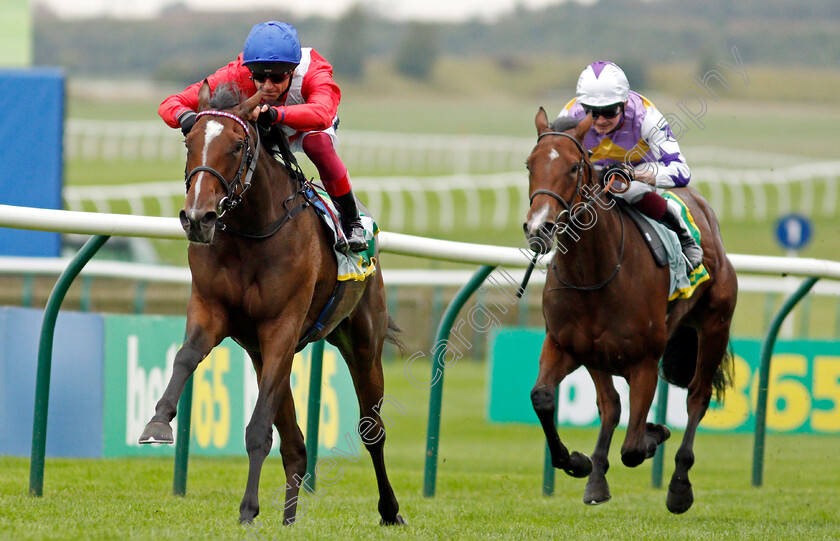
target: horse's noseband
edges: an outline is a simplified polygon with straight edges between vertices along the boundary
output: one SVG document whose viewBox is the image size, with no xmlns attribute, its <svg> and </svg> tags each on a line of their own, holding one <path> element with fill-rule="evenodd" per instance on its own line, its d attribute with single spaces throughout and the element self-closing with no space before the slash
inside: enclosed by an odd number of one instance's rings
<svg viewBox="0 0 840 541">
<path fill-rule="evenodd" d="M 217 212 L 220 219 L 227 211 L 236 207 L 241 201 L 244 194 L 251 186 L 251 179 L 256 167 L 260 144 L 259 137 L 259 130 L 255 130 L 255 142 L 251 146 L 251 132 L 247 123 L 237 116 L 227 112 L 214 110 L 208 110 L 198 113 L 198 117 L 205 116 L 221 116 L 235 120 L 244 128 L 246 135 L 242 156 L 238 170 L 235 176 L 230 182 L 224 176 L 212 167 L 204 165 L 197 166 L 185 174 L 186 191 L 189 191 L 192 177 L 199 172 L 207 172 L 218 178 L 227 193 L 218 203 Z M 242 187 L 237 195 L 237 187 Z M 244 182 L 242 179 L 245 172 Z"/>
</svg>

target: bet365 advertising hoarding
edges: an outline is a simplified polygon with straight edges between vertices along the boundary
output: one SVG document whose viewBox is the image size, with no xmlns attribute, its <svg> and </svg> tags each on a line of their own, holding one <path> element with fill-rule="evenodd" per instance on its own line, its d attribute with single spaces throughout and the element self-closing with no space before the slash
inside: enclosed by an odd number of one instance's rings
<svg viewBox="0 0 840 541">
<path fill-rule="evenodd" d="M 767 410 L 767 430 L 776 432 L 840 434 L 840 341 L 778 340 L 775 344 L 770 373 Z M 545 330 L 530 328 L 505 328 L 497 335 L 491 352 L 488 410 L 489 421 L 539 424 L 530 402 L 530 391 L 537 378 L 539 356 Z M 760 340 L 737 339 L 732 341 L 734 356 L 734 385 L 727 390 L 723 405 L 713 401 L 699 429 L 724 432 L 750 432 L 754 431 L 761 344 Z M 580 368 L 564 379 L 560 386 L 558 420 L 559 426 L 599 426 L 594 386 L 587 371 Z M 670 428 L 683 429 L 687 423 L 686 390 L 669 385 L 666 423 Z M 627 426 L 629 414 L 629 387 L 623 378 L 615 377 L 614 382 L 622 403 L 621 426 Z M 649 420 L 653 419 L 659 397 L 658 392 L 652 405 Z"/>
</svg>

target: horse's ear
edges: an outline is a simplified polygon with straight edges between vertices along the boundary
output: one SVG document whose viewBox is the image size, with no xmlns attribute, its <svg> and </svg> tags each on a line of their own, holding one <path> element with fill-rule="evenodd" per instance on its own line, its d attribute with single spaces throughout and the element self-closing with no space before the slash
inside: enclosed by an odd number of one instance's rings
<svg viewBox="0 0 840 541">
<path fill-rule="evenodd" d="M 591 127 L 593 122 L 593 118 L 590 112 L 580 122 L 575 129 L 574 135 L 577 140 L 583 142 L 585 136 Z"/>
<path fill-rule="evenodd" d="M 240 104 L 238 114 L 241 118 L 246 119 L 250 116 L 253 111 L 260 103 L 262 99 L 262 93 L 259 89 L 254 95 L 246 100 Z"/>
<path fill-rule="evenodd" d="M 549 130 L 549 123 L 548 119 L 547 114 L 543 107 L 540 107 L 538 111 L 535 119 L 535 123 L 537 130 L 538 135 L 545 131 Z"/>
<path fill-rule="evenodd" d="M 211 93 L 209 82 L 206 78 L 200 87 L 198 94 L 198 112 L 209 109 L 209 104 Z"/>
</svg>

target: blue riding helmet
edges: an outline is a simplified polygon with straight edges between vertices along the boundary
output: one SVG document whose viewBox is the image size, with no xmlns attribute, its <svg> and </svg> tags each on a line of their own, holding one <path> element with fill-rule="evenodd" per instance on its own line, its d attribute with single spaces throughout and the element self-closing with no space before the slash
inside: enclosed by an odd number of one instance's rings
<svg viewBox="0 0 840 541">
<path fill-rule="evenodd" d="M 270 21 L 254 25 L 245 42 L 243 49 L 243 63 L 250 68 L 252 72 L 256 72 L 268 74 L 283 73 L 295 68 L 301 61 L 301 47 L 296 29 L 288 23 L 274 21 Z"/>
</svg>

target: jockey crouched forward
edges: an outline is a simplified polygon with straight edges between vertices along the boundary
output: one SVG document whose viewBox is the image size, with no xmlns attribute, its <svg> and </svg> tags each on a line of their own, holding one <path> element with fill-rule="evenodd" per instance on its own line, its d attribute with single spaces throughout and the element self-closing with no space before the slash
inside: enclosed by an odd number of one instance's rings
<svg viewBox="0 0 840 541">
<path fill-rule="evenodd" d="M 615 196 L 623 199 L 647 216 L 662 223 L 677 234 L 683 252 L 689 263 L 689 274 L 703 262 L 702 250 L 682 221 L 678 205 L 663 198 L 660 194 L 664 189 L 685 186 L 690 182 L 690 171 L 666 120 L 649 100 L 630 89 L 628 80 L 622 70 L 614 63 L 600 61 L 591 64 L 584 69 L 578 80 L 575 99 L 570 101 L 559 115 L 582 119 L 588 114 L 593 115 L 593 123 L 584 138 L 583 146 L 592 152 L 591 160 L 594 165 L 603 167 L 602 173 L 610 177 L 616 171 L 630 186 L 622 193 L 612 192 Z"/>
<path fill-rule="evenodd" d="M 296 29 L 287 23 L 271 21 L 255 25 L 247 37 L 242 52 L 237 59 L 217 71 L 207 79 L 212 91 L 221 83 L 234 83 L 246 97 L 253 96 L 258 90 L 262 90 L 263 104 L 255 110 L 253 118 L 264 128 L 277 127 L 288 140 L 291 151 L 303 151 L 315 166 L 327 192 L 340 211 L 342 226 L 346 239 L 338 239 L 336 250 L 360 252 L 368 248 L 346 166 L 336 152 L 337 109 L 341 93 L 332 76 L 332 66 L 312 48 L 301 48 Z M 179 93 L 166 98 L 159 107 L 159 114 L 168 125 L 188 133 L 196 121 L 200 83 L 195 83 Z"/>
</svg>

